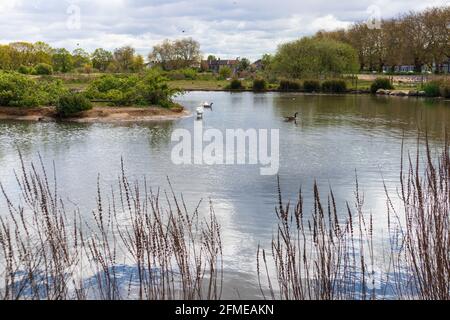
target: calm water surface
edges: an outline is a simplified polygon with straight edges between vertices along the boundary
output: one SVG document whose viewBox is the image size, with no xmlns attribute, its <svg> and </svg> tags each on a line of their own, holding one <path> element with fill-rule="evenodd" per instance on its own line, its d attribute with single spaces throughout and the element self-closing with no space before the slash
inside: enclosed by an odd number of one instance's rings
<svg viewBox="0 0 450 320">
<path fill-rule="evenodd" d="M 268 248 L 275 228 L 276 177 L 259 175 L 259 166 L 174 166 L 171 161 L 171 134 L 175 128 L 193 129 L 194 117 L 171 122 L 121 125 L 115 124 L 73 124 L 0 122 L 0 180 L 13 198 L 17 190 L 12 170 L 19 169 L 17 146 L 21 150 L 26 161 L 36 160 L 39 152 L 48 168 L 55 162 L 60 192 L 67 201 L 76 204 L 88 215 L 95 206 L 96 179 L 99 173 L 104 186 L 115 183 L 120 170 L 120 158 L 124 159 L 128 174 L 137 179 L 145 176 L 153 187 L 168 188 L 166 177 L 169 177 L 176 191 L 182 194 L 192 209 L 200 199 L 211 200 L 222 226 L 226 274 L 225 298 L 257 297 L 255 255 L 258 244 Z M 193 111 L 202 101 L 215 101 L 214 110 L 205 112 L 204 127 L 220 129 L 280 129 L 280 147 L 281 159 L 280 176 L 286 199 L 295 200 L 300 185 L 304 191 L 306 213 L 311 211 L 311 186 L 316 179 L 325 195 L 332 185 L 339 208 L 344 209 L 345 201 L 353 202 L 356 169 L 361 188 L 365 195 L 365 210 L 374 214 L 375 221 L 380 228 L 385 220 L 385 197 L 383 187 L 383 178 L 391 191 L 395 191 L 399 176 L 401 143 L 403 136 L 407 148 L 414 152 L 418 129 L 427 129 L 434 149 L 440 145 L 443 130 L 450 122 L 450 102 L 394 97 L 348 96 L 312 96 L 271 93 L 266 94 L 193 92 L 178 98 L 179 102 Z M 283 122 L 283 117 L 292 115 L 298 111 L 301 119 L 297 125 Z"/>
</svg>

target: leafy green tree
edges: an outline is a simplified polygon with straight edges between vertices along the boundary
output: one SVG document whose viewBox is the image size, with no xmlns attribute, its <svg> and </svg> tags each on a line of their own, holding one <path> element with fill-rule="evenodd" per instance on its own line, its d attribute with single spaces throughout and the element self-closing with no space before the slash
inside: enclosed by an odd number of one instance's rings
<svg viewBox="0 0 450 320">
<path fill-rule="evenodd" d="M 81 48 L 78 48 L 74 50 L 72 54 L 73 60 L 73 64 L 75 68 L 83 68 L 86 64 L 90 64 L 91 62 L 90 56 L 88 52 Z"/>
<path fill-rule="evenodd" d="M 15 70 L 22 65 L 27 66 L 31 66 L 35 63 L 34 58 L 33 50 L 34 52 L 34 47 L 32 43 L 24 42 L 15 42 L 8 44 L 12 52 L 11 57 L 12 66 Z"/>
<path fill-rule="evenodd" d="M 304 38 L 299 40 L 283 44 L 279 48 L 274 58 L 273 67 L 275 72 L 279 75 L 289 78 L 294 78 L 317 77 L 325 75 L 340 75 L 346 73 L 356 73 L 359 69 L 358 57 L 356 52 L 350 45 L 330 39 L 322 39 Z"/>
<path fill-rule="evenodd" d="M 113 55 L 111 52 L 101 48 L 97 48 L 92 55 L 92 63 L 94 68 L 98 70 L 103 72 L 106 71 L 113 60 Z"/>
<path fill-rule="evenodd" d="M 55 50 L 52 58 L 54 70 L 65 73 L 70 72 L 74 67 L 73 57 L 69 51 L 63 48 Z"/>
<path fill-rule="evenodd" d="M 272 65 L 273 61 L 273 56 L 269 54 L 264 54 L 262 57 L 261 61 L 262 63 L 262 67 L 263 71 L 269 71 Z"/>
<path fill-rule="evenodd" d="M 0 69 L 3 70 L 8 70 L 12 69 L 12 59 L 11 54 L 12 56 L 12 51 L 10 47 L 7 45 L 0 45 Z"/>
<path fill-rule="evenodd" d="M 144 59 L 142 55 L 136 55 L 134 58 L 132 69 L 133 72 L 141 72 L 144 68 L 145 63 Z"/>
<path fill-rule="evenodd" d="M 246 58 L 241 58 L 243 59 L 240 59 L 238 64 L 237 69 L 239 72 L 247 71 L 249 68 L 251 64 L 250 60 Z"/>
<path fill-rule="evenodd" d="M 40 41 L 37 42 L 33 44 L 33 56 L 34 54 L 33 63 L 36 64 L 43 63 L 49 65 L 53 64 L 52 63 L 52 55 L 53 51 L 52 47 L 48 44 L 44 42 Z"/>
</svg>

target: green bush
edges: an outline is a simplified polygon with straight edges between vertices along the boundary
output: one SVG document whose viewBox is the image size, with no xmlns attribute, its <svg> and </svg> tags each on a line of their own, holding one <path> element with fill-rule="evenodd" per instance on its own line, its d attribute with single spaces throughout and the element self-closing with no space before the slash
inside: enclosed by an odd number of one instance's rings
<svg viewBox="0 0 450 320">
<path fill-rule="evenodd" d="M 17 70 L 19 73 L 27 75 L 32 74 L 34 70 L 33 69 L 32 67 L 28 67 L 23 65 L 21 65 Z"/>
<path fill-rule="evenodd" d="M 267 89 L 267 83 L 265 79 L 254 79 L 253 84 L 253 91 L 259 92 L 264 91 Z"/>
<path fill-rule="evenodd" d="M 180 70 L 186 79 L 192 80 L 196 80 L 198 72 L 194 69 L 190 68 L 188 68 Z"/>
<path fill-rule="evenodd" d="M 450 81 L 443 81 L 440 86 L 440 93 L 442 97 L 446 98 L 450 98 Z"/>
<path fill-rule="evenodd" d="M 226 66 L 221 68 L 220 67 L 219 74 L 219 78 L 223 80 L 228 79 L 232 74 L 232 69 Z"/>
<path fill-rule="evenodd" d="M 119 106 L 142 105 L 142 106 L 157 105 L 169 108 L 174 104 L 171 99 L 178 91 L 168 87 L 167 83 L 168 79 L 162 76 L 159 72 L 153 71 L 149 71 L 142 75 L 105 75 L 93 81 L 88 87 L 86 91 L 86 96 L 91 99 L 106 100 L 111 104 Z"/>
<path fill-rule="evenodd" d="M 46 106 L 54 105 L 58 102 L 59 98 L 69 93 L 69 90 L 64 85 L 61 80 L 48 79 L 37 82 L 37 93 L 39 96 L 39 105 L 48 105 Z"/>
<path fill-rule="evenodd" d="M 168 79 L 176 81 L 177 80 L 185 80 L 186 78 L 184 74 L 183 73 L 171 71 L 172 72 L 168 72 L 166 76 L 167 76 Z"/>
<path fill-rule="evenodd" d="M 332 93 L 345 93 L 347 90 L 347 85 L 345 81 L 343 80 L 327 80 L 322 83 L 322 90 L 323 92 Z"/>
<path fill-rule="evenodd" d="M 441 92 L 440 91 L 441 83 L 438 81 L 432 81 L 427 83 L 426 83 L 423 88 L 423 91 L 425 91 L 425 95 L 428 97 L 436 97 L 440 96 Z"/>
<path fill-rule="evenodd" d="M 138 104 L 138 99 L 137 86 L 139 81 L 139 77 L 135 75 L 105 75 L 94 80 L 88 87 L 86 91 L 86 96 L 91 99 L 105 100 L 109 101 L 111 105 L 121 105 L 126 106 L 136 104 Z"/>
<path fill-rule="evenodd" d="M 293 80 L 281 80 L 279 86 L 279 90 L 282 91 L 297 91 L 301 90 L 301 86 L 300 82 Z"/>
<path fill-rule="evenodd" d="M 30 107 L 54 105 L 60 96 L 66 94 L 67 90 L 59 80 L 36 81 L 22 74 L 14 72 L 0 72 L 0 106 L 11 106 Z"/>
<path fill-rule="evenodd" d="M 56 108 L 57 114 L 62 118 L 66 118 L 73 117 L 84 111 L 92 109 L 92 104 L 83 94 L 78 94 L 70 93 L 59 98 Z"/>
<path fill-rule="evenodd" d="M 389 90 L 393 90 L 394 88 L 391 82 L 388 78 L 377 78 L 372 84 L 370 89 L 372 94 L 374 94 L 380 89 Z"/>
<path fill-rule="evenodd" d="M 36 65 L 34 69 L 34 73 L 37 75 L 50 75 L 53 73 L 53 69 L 52 66 L 44 63 L 40 63 Z"/>
<path fill-rule="evenodd" d="M 237 79 L 233 79 L 230 83 L 228 87 L 230 88 L 228 89 L 235 90 L 240 90 L 244 88 L 241 80 Z"/>
<path fill-rule="evenodd" d="M 321 88 L 320 82 L 316 80 L 307 80 L 303 82 L 303 87 L 306 92 L 319 92 Z"/>
</svg>

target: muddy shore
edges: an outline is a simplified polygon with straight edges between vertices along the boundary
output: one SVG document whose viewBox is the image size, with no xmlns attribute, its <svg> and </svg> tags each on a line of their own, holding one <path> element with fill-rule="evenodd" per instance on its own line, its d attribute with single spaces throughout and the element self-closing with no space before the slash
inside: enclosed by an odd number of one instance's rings
<svg viewBox="0 0 450 320">
<path fill-rule="evenodd" d="M 185 109 L 167 109 L 155 106 L 147 107 L 101 107 L 97 106 L 91 110 L 80 113 L 77 117 L 64 119 L 59 118 L 54 107 L 25 108 L 23 107 L 0 107 L 0 120 L 35 121 L 66 121 L 82 123 L 111 122 L 136 122 L 157 121 L 174 120 L 190 116 L 190 112 Z"/>
</svg>

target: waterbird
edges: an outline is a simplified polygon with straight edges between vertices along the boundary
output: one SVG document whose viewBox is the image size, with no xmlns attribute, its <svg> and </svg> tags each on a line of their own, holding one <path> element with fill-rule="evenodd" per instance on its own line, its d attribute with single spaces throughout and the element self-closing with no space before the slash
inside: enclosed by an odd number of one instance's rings
<svg viewBox="0 0 450 320">
<path fill-rule="evenodd" d="M 298 113 L 298 112 L 292 117 L 285 117 L 285 122 L 295 122 L 297 121 Z"/>
<path fill-rule="evenodd" d="M 197 108 L 196 111 L 197 115 L 197 119 L 202 119 L 203 117 L 204 112 L 204 108 L 205 107 L 201 106 Z"/>
<path fill-rule="evenodd" d="M 203 107 L 206 109 L 211 109 L 212 110 L 213 103 L 204 102 Z"/>
</svg>

